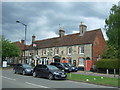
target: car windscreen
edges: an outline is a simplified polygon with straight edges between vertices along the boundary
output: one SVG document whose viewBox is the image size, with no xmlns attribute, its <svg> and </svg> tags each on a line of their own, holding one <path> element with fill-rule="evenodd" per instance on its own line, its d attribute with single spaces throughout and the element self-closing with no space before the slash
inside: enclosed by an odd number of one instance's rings
<svg viewBox="0 0 120 90">
<path fill-rule="evenodd" d="M 67 67 L 70 66 L 65 63 L 62 64 L 66 67 Z"/>
<path fill-rule="evenodd" d="M 56 67 L 51 65 L 47 65 L 48 69 L 51 70 L 60 70 Z"/>
<path fill-rule="evenodd" d="M 75 66 L 69 63 L 64 63 L 66 66 L 72 67 Z"/>
<path fill-rule="evenodd" d="M 59 63 L 64 67 L 66 67 L 63 63 Z"/>
<path fill-rule="evenodd" d="M 31 68 L 33 67 L 27 64 L 23 64 L 23 67 L 26 68 Z"/>
</svg>

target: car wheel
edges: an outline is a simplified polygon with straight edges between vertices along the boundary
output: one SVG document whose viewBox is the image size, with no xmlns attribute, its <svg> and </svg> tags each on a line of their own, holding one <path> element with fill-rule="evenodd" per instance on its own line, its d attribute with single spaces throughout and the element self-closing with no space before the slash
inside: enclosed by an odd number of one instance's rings
<svg viewBox="0 0 120 90">
<path fill-rule="evenodd" d="M 37 76 L 36 72 L 33 72 L 33 76 L 36 77 L 37 77 Z"/>
<path fill-rule="evenodd" d="M 13 68 L 13 73 L 16 74 L 16 70 L 14 69 Z"/>
<path fill-rule="evenodd" d="M 25 71 L 23 69 L 22 74 L 25 75 Z"/>
<path fill-rule="evenodd" d="M 49 80 L 52 80 L 53 79 L 53 75 L 51 74 L 49 74 Z"/>
</svg>

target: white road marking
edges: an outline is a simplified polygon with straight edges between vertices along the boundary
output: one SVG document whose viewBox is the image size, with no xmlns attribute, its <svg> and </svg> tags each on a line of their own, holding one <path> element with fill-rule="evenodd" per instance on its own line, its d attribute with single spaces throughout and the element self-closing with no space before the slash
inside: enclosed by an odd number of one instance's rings
<svg viewBox="0 0 120 90">
<path fill-rule="evenodd" d="M 6 79 L 13 80 L 15 81 L 17 79 L 7 78 L 9 77 L 0 76 Z"/>
<path fill-rule="evenodd" d="M 44 86 L 31 83 L 27 82 L 25 82 L 25 83 L 35 86 L 43 88 L 51 88 L 49 87 Z"/>
</svg>

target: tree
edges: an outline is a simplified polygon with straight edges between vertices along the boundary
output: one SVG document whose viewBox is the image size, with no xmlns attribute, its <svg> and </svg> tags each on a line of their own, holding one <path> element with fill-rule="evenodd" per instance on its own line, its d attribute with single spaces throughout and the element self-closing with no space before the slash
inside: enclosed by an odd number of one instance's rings
<svg viewBox="0 0 120 90">
<path fill-rule="evenodd" d="M 120 6 L 114 5 L 113 5 L 110 11 L 110 13 L 109 18 L 105 20 L 106 25 L 105 26 L 106 33 L 108 37 L 108 43 L 107 41 L 108 49 L 106 52 L 107 53 L 109 53 L 109 54 L 115 56 L 113 57 L 119 58 L 120 56 L 120 51 L 119 53 L 120 49 L 119 47 L 120 43 L 119 40 L 120 42 L 119 34 L 120 36 L 120 30 L 119 32 L 120 28 Z M 110 51 L 113 53 L 110 53 L 108 52 Z M 117 54 L 118 55 L 113 55 L 113 54 Z"/>
<path fill-rule="evenodd" d="M 5 60 L 6 58 L 7 57 L 12 58 L 10 57 L 15 57 L 20 56 L 20 50 L 18 46 L 14 43 L 12 43 L 4 38 L 3 36 L 2 39 L 2 59 Z"/>
</svg>

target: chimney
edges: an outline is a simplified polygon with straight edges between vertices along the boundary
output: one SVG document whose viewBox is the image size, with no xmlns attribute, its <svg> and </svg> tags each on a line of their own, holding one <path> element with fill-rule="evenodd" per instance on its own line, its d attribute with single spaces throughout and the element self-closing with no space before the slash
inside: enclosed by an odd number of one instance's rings
<svg viewBox="0 0 120 90">
<path fill-rule="evenodd" d="M 64 29 L 65 28 L 60 28 L 59 33 L 59 37 L 63 37 L 65 32 Z"/>
<path fill-rule="evenodd" d="M 87 28 L 87 26 L 82 23 L 84 22 L 81 22 L 79 26 L 80 34 L 80 36 L 83 36 Z"/>
<path fill-rule="evenodd" d="M 24 46 L 25 43 L 24 40 L 21 40 L 21 42 Z"/>
<path fill-rule="evenodd" d="M 32 44 L 35 40 L 36 36 L 34 34 L 32 37 Z"/>
</svg>

